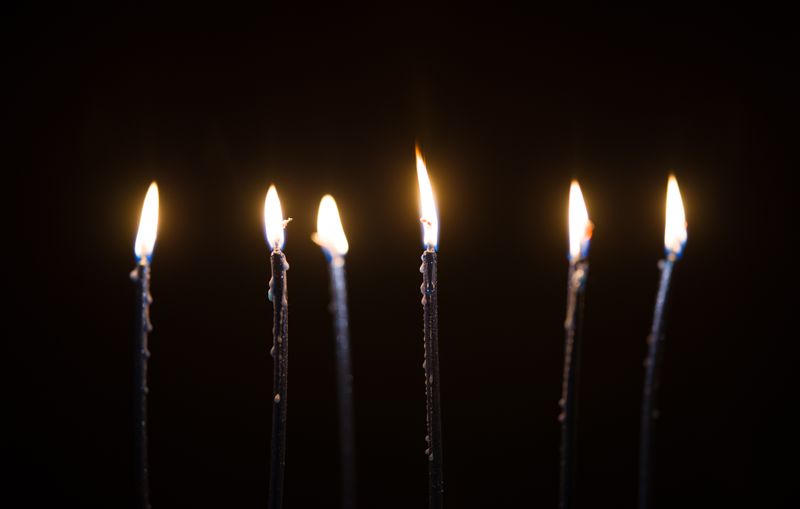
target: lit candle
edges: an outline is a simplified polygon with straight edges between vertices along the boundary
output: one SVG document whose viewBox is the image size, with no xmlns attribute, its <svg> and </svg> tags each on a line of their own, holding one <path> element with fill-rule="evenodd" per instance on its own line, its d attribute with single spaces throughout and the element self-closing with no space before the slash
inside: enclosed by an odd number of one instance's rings
<svg viewBox="0 0 800 509">
<path fill-rule="evenodd" d="M 141 212 L 139 226 L 134 248 L 137 264 L 130 275 L 132 280 L 136 282 L 137 298 L 137 313 L 135 343 L 134 370 L 135 404 L 134 408 L 135 430 L 135 469 L 137 492 L 136 506 L 145 509 L 150 509 L 149 495 L 147 427 L 147 365 L 150 354 L 148 347 L 148 335 L 152 328 L 149 314 L 149 310 L 152 299 L 150 292 L 150 266 L 157 233 L 159 197 L 157 184 L 153 182 L 148 189 Z"/>
<path fill-rule="evenodd" d="M 563 377 L 559 419 L 561 426 L 560 489 L 559 507 L 563 509 L 572 507 L 572 494 L 573 490 L 576 422 L 576 389 L 582 315 L 585 291 L 585 286 L 589 265 L 587 257 L 593 226 L 589 219 L 583 196 L 578 182 L 573 180 L 570 189 L 568 212 L 569 244 L 569 264 L 567 294 L 567 310 L 564 324 L 565 332 L 564 359 Z"/>
<path fill-rule="evenodd" d="M 280 509 L 282 505 L 284 481 L 286 433 L 288 369 L 288 303 L 286 273 L 289 266 L 281 249 L 284 243 L 284 228 L 290 219 L 284 220 L 280 202 L 274 185 L 269 188 L 265 199 L 264 216 L 266 238 L 271 250 L 271 277 L 268 295 L 273 304 L 273 345 L 270 352 L 274 360 L 273 381 L 273 402 L 269 499 L 268 508 L 273 509 Z"/>
<path fill-rule="evenodd" d="M 427 419 L 426 453 L 429 465 L 429 507 L 433 509 L 441 508 L 443 496 L 441 411 L 438 336 L 438 284 L 437 267 L 438 217 L 432 189 L 425 163 L 418 147 L 416 153 L 416 163 L 420 194 L 421 220 L 425 250 L 422 255 L 422 264 L 420 270 L 423 275 L 423 281 L 421 288 L 424 313 L 424 360 L 423 365 L 425 376 Z"/>
<path fill-rule="evenodd" d="M 659 386 L 660 366 L 663 353 L 663 342 L 664 312 L 667 300 L 671 276 L 675 262 L 680 258 L 687 239 L 687 226 L 683 204 L 675 175 L 669 175 L 666 204 L 666 219 L 664 240 L 665 250 L 665 259 L 660 262 L 661 278 L 656 300 L 651 331 L 648 337 L 648 352 L 645 362 L 645 376 L 641 419 L 639 479 L 639 508 L 644 509 L 652 506 L 653 435 L 655 422 L 658 416 L 657 401 L 657 393 Z"/>
<path fill-rule="evenodd" d="M 326 194 L 320 202 L 317 221 L 317 232 L 311 237 L 323 250 L 329 262 L 331 301 L 335 338 L 337 389 L 339 409 L 340 462 L 341 470 L 341 508 L 346 509 L 354 509 L 356 505 L 355 436 L 354 427 L 351 361 L 345 271 L 345 257 L 349 247 L 342 225 L 336 203 L 332 196 Z"/>
</svg>

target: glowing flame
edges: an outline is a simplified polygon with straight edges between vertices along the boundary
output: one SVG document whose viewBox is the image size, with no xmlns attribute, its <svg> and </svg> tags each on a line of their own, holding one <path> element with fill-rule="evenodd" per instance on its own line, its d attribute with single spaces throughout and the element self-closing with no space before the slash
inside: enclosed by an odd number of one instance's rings
<svg viewBox="0 0 800 509">
<path fill-rule="evenodd" d="M 593 226 L 589 219 L 587 210 L 583 196 L 579 185 L 577 181 L 573 180 L 570 187 L 568 219 L 569 223 L 569 240 L 570 260 L 574 262 L 587 255 L 588 251 L 589 243 L 592 233 Z"/>
<path fill-rule="evenodd" d="M 264 220 L 266 236 L 269 245 L 274 249 L 282 249 L 284 242 L 284 230 L 286 222 L 283 217 L 280 201 L 275 186 L 271 185 L 266 196 L 264 210 Z"/>
<path fill-rule="evenodd" d="M 339 213 L 335 200 L 331 195 L 325 195 L 321 200 L 319 207 L 317 222 L 317 232 L 312 235 L 312 239 L 325 250 L 333 259 L 341 259 L 347 252 L 349 247 L 347 239 L 344 232 Z"/>
<path fill-rule="evenodd" d="M 139 227 L 134 247 L 135 255 L 138 260 L 149 260 L 153 252 L 157 234 L 159 199 L 158 187 L 155 182 L 152 182 L 146 194 L 144 201 L 140 218 Z"/>
<path fill-rule="evenodd" d="M 675 256 L 680 256 L 687 239 L 687 226 L 685 212 L 677 181 L 674 175 L 670 175 L 668 182 L 666 205 L 666 213 L 665 234 L 664 239 L 666 252 Z"/>
<path fill-rule="evenodd" d="M 438 229 L 439 231 L 438 217 L 432 189 L 426 166 L 418 146 L 416 149 L 416 163 L 420 194 L 420 199 L 421 221 L 423 225 L 423 238 L 425 246 L 429 249 L 435 249 L 438 243 Z"/>
</svg>

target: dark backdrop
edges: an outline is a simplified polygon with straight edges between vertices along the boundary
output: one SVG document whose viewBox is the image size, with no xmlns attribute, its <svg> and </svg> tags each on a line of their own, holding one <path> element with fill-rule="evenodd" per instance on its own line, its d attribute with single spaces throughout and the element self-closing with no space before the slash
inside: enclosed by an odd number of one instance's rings
<svg viewBox="0 0 800 509">
<path fill-rule="evenodd" d="M 669 170 L 679 178 L 688 215 L 689 245 L 674 275 L 657 452 L 657 507 L 721 507 L 735 502 L 789 504 L 796 467 L 778 467 L 792 440 L 784 410 L 793 400 L 784 322 L 792 279 L 792 145 L 797 117 L 793 36 L 778 14 L 768 18 L 731 10 L 710 13 L 577 11 L 565 16 L 508 12 L 437 13 L 409 6 L 387 13 L 299 13 L 142 9 L 53 13 L 23 8 L 7 19 L 4 80 L 8 84 L 4 192 L 9 332 L 3 341 L 4 507 L 129 507 L 132 491 L 132 417 L 133 241 L 142 199 L 153 178 L 162 190 L 159 235 L 154 257 L 150 385 L 152 499 L 155 508 L 264 507 L 267 494 L 271 387 L 271 307 L 266 298 L 269 267 L 261 220 L 265 189 L 275 182 L 291 224 L 288 229 L 291 361 L 286 507 L 337 507 L 336 407 L 326 268 L 320 249 L 309 240 L 322 194 L 336 196 L 352 249 L 348 256 L 361 507 L 424 507 L 427 489 L 419 268 L 421 247 L 413 147 L 417 139 L 426 154 L 440 209 L 440 327 L 446 500 L 449 507 L 556 507 L 558 424 L 566 270 L 566 203 L 570 178 L 579 177 L 594 224 L 581 369 L 578 494 L 580 507 L 634 508 L 642 364 L 662 254 L 664 193 Z"/>
</svg>

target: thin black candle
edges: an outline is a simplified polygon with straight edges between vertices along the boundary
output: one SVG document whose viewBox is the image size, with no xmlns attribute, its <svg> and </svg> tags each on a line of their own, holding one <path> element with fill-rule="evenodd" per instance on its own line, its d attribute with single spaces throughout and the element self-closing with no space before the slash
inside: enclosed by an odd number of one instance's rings
<svg viewBox="0 0 800 509">
<path fill-rule="evenodd" d="M 353 394 L 347 302 L 344 264 L 338 265 L 331 262 L 330 269 L 332 308 L 336 341 L 336 360 L 337 394 L 339 406 L 339 424 L 341 479 L 342 486 L 341 499 L 343 509 L 354 509 L 356 505 L 355 433 L 354 428 Z"/>
<path fill-rule="evenodd" d="M 429 462 L 429 508 L 441 508 L 443 496 L 441 411 L 438 336 L 438 261 L 436 252 L 430 248 L 422 254 L 422 265 L 420 269 L 423 275 L 423 282 L 421 286 L 422 302 L 424 313 L 424 363 L 427 413 L 426 415 L 428 448 L 426 452 Z"/>
<path fill-rule="evenodd" d="M 271 253 L 271 268 L 270 295 L 273 305 L 273 345 L 271 351 L 274 366 L 273 371 L 273 402 L 269 507 L 273 509 L 282 508 L 285 465 L 288 369 L 288 307 L 286 273 L 288 266 L 285 256 L 281 250 L 277 248 Z"/>
<path fill-rule="evenodd" d="M 574 468 L 577 412 L 577 385 L 580 338 L 582 326 L 582 313 L 585 291 L 585 283 L 588 272 L 588 262 L 582 261 L 570 265 L 568 280 L 567 314 L 564 325 L 565 331 L 564 362 L 561 398 L 559 402 L 561 409 L 559 420 L 561 427 L 560 489 L 559 508 L 566 509 L 573 507 Z"/>
<path fill-rule="evenodd" d="M 668 257 L 660 262 L 661 270 L 661 277 L 655 305 L 651 332 L 647 339 L 648 345 L 648 352 L 645 361 L 645 375 L 641 419 L 640 452 L 640 474 L 639 506 L 643 509 L 651 507 L 652 503 L 652 478 L 653 460 L 652 455 L 654 426 L 657 415 L 657 401 L 661 362 L 663 349 L 661 345 L 663 338 L 663 320 L 671 276 L 675 261 L 675 257 Z"/>
<path fill-rule="evenodd" d="M 573 507 L 575 451 L 577 420 L 577 387 L 580 341 L 585 287 L 589 266 L 587 256 L 592 227 L 578 182 L 573 181 L 570 188 L 569 210 L 570 262 L 567 287 L 567 309 L 564 325 L 565 331 L 564 362 L 561 398 L 559 402 L 561 409 L 559 420 L 561 428 L 559 507 L 565 509 Z"/>
<path fill-rule="evenodd" d="M 356 470 L 353 395 L 348 312 L 344 257 L 349 248 L 342 226 L 335 200 L 329 194 L 322 198 L 319 209 L 317 224 L 317 232 L 311 238 L 322 247 L 329 261 L 331 305 L 335 338 L 337 396 L 339 408 L 339 426 L 341 493 L 341 509 L 356 509 Z"/>
<path fill-rule="evenodd" d="M 148 336 L 152 329 L 150 318 L 150 305 L 152 301 L 150 290 L 150 261 L 155 243 L 158 215 L 158 189 L 155 183 L 152 183 L 145 198 L 135 245 L 135 252 L 138 262 L 131 274 L 132 280 L 136 282 L 137 312 L 135 335 L 134 370 L 134 427 L 135 431 L 134 444 L 136 499 L 136 507 L 150 509 L 149 492 L 148 438 L 147 427 L 147 398 L 148 394 L 147 371 L 150 354 L 148 347 Z"/>
<path fill-rule="evenodd" d="M 424 324 L 424 359 L 423 366 L 425 374 L 426 401 L 427 445 L 425 453 L 428 459 L 429 471 L 429 508 L 438 509 L 443 506 L 443 496 L 442 437 L 439 358 L 438 331 L 438 260 L 436 250 L 438 238 L 438 220 L 432 188 L 424 161 L 418 147 L 416 153 L 417 172 L 420 190 L 421 220 L 423 227 L 423 238 L 426 248 L 422 256 L 422 263 L 420 270 L 423 276 L 423 282 L 421 286 Z"/>
<path fill-rule="evenodd" d="M 284 240 L 284 229 L 286 222 L 283 218 L 279 200 L 275 187 L 271 186 L 267 194 L 265 205 L 265 225 L 268 242 L 273 249 L 271 255 L 271 278 L 269 286 L 269 297 L 273 305 L 273 345 L 270 351 L 273 358 L 272 427 L 271 444 L 270 477 L 268 505 L 269 509 L 278 509 L 282 508 L 285 469 L 287 413 L 288 359 L 288 300 L 286 274 L 289 267 L 281 248 Z"/>
<path fill-rule="evenodd" d="M 147 420 L 147 369 L 150 353 L 148 349 L 148 335 L 152 328 L 149 317 L 149 311 L 151 299 L 149 288 L 150 276 L 150 266 L 147 262 L 138 264 L 130 276 L 136 282 L 137 298 L 137 313 L 135 341 L 134 372 L 135 403 L 134 408 L 135 438 L 135 469 L 137 492 L 137 507 L 150 509 L 149 496 Z"/>
<path fill-rule="evenodd" d="M 687 238 L 685 214 L 675 176 L 670 176 L 667 194 L 667 218 L 665 230 L 665 244 L 666 258 L 660 262 L 661 276 L 655 305 L 652 325 L 648 340 L 648 352 L 645 361 L 645 376 L 642 405 L 640 437 L 639 478 L 639 509 L 647 509 L 652 506 L 653 496 L 653 451 L 655 422 L 658 416 L 658 392 L 660 380 L 661 362 L 663 354 L 664 328 L 664 320 L 671 278 L 674 266 L 681 254 Z"/>
</svg>

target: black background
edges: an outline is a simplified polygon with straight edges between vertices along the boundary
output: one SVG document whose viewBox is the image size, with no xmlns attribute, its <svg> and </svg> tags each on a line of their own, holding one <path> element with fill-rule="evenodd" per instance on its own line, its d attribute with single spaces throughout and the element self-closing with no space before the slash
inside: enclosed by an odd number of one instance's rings
<svg viewBox="0 0 800 509">
<path fill-rule="evenodd" d="M 348 266 L 355 379 L 360 507 L 423 507 L 427 501 L 419 261 L 421 246 L 413 149 L 416 139 L 426 155 L 440 210 L 440 326 L 446 502 L 451 507 L 556 507 L 558 427 L 566 269 L 566 203 L 570 178 L 579 177 L 596 230 L 591 249 L 580 394 L 578 502 L 581 507 L 635 507 L 642 364 L 662 254 L 664 196 L 668 171 L 676 172 L 687 208 L 690 239 L 674 275 L 657 452 L 657 507 L 720 507 L 740 502 L 789 506 L 796 467 L 779 465 L 792 443 L 785 410 L 794 400 L 785 322 L 793 283 L 792 141 L 796 136 L 796 38 L 780 19 L 727 10 L 704 13 L 587 10 L 563 15 L 507 11 L 439 12 L 409 5 L 390 13 L 144 9 L 57 13 L 25 9 L 7 18 L 4 80 L 7 85 L 4 223 L 9 240 L 3 249 L 10 294 L 3 357 L 3 501 L 7 507 L 129 507 L 132 496 L 132 416 L 133 242 L 142 200 L 151 179 L 161 190 L 159 234 L 154 257 L 150 380 L 151 482 L 154 507 L 264 507 L 267 495 L 271 385 L 271 307 L 266 298 L 269 264 L 261 220 L 265 189 L 275 182 L 287 216 L 291 355 L 286 507 L 337 507 L 336 407 L 326 268 L 320 249 L 309 240 L 322 194 L 336 196 L 351 245 Z"/>
</svg>

